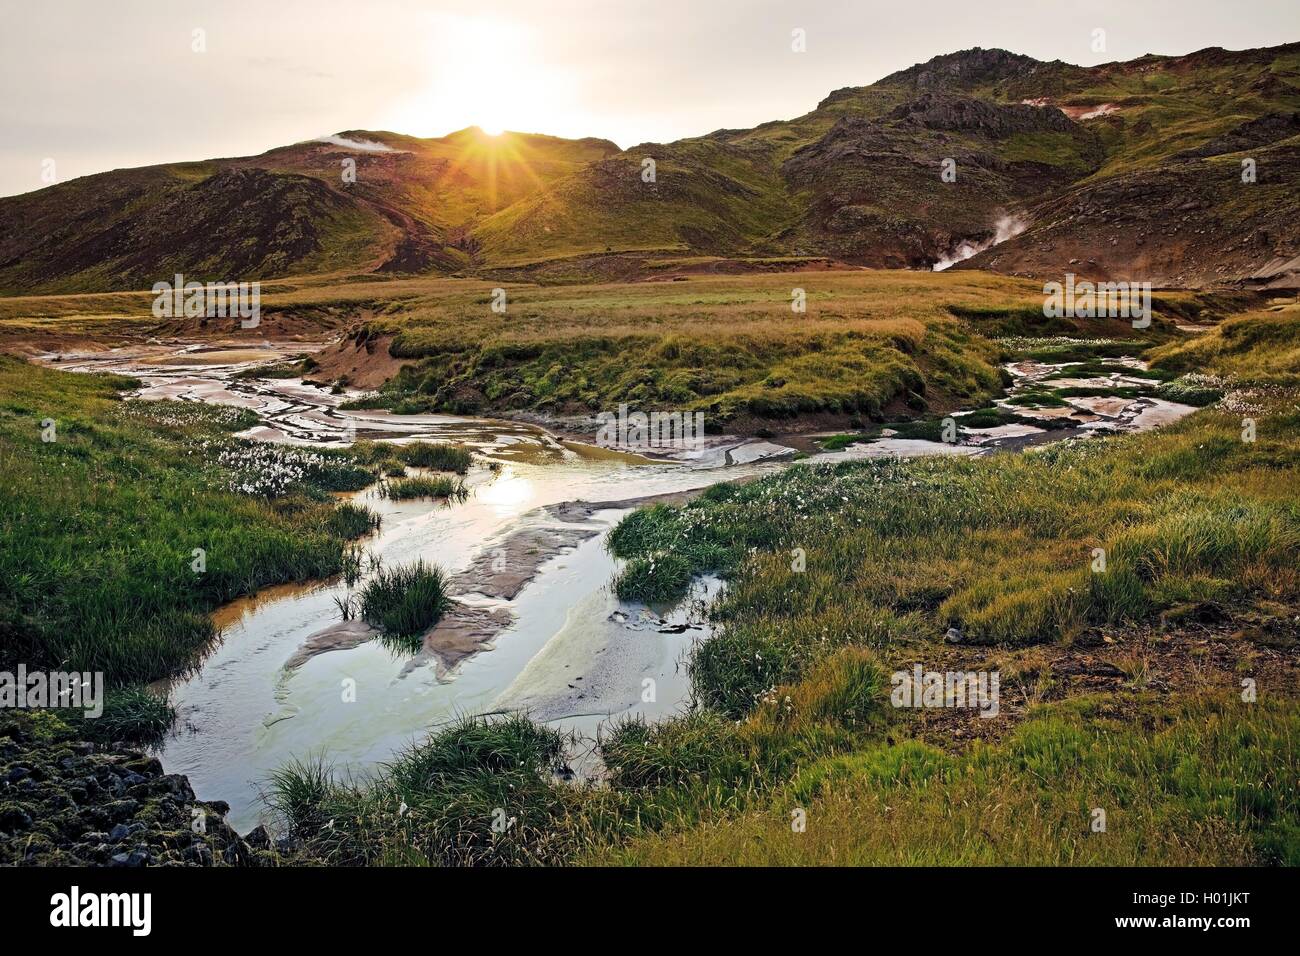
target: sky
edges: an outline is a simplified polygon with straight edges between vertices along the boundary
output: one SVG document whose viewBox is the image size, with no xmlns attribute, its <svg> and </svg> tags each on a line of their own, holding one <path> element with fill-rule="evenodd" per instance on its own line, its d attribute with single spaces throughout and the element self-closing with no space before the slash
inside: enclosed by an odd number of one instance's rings
<svg viewBox="0 0 1300 956">
<path fill-rule="evenodd" d="M 349 0 L 0 0 L 0 195 L 11 195 L 113 168 L 244 155 L 345 130 L 372 129 L 435 137 L 468 126 L 610 139 L 625 148 L 806 114 L 833 89 L 863 85 L 939 54 L 982 45 L 1086 66 L 1153 53 L 1176 55 L 1211 46 L 1238 49 L 1300 41 L 1300 0 L 981 0 L 977 2 L 872 0 Z M 795 30 L 802 31 L 804 51 L 795 52 Z M 1095 50 L 1098 29 L 1104 32 L 1104 50 Z"/>
</svg>

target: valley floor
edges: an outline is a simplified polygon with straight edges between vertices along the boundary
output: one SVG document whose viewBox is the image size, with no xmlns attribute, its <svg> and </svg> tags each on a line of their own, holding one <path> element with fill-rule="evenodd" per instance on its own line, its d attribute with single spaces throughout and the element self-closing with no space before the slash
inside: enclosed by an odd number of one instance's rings
<svg viewBox="0 0 1300 956">
<path fill-rule="evenodd" d="M 657 723 L 624 718 L 587 743 L 605 768 L 598 786 L 568 781 L 574 741 L 525 715 L 466 718 L 414 745 L 368 781 L 345 780 L 322 757 L 285 765 L 270 783 L 280 840 L 182 839 L 192 795 L 128 752 L 133 731 L 169 720 L 139 685 L 184 671 L 216 637 L 207 611 L 272 583 L 348 573 L 349 542 L 373 527 L 364 509 L 336 505 L 330 492 L 369 485 L 390 463 L 364 448 L 306 456 L 285 484 L 258 483 L 274 466 L 230 436 L 251 423 L 236 410 L 121 402 L 130 380 L 63 373 L 0 359 L 0 592 L 3 663 L 106 671 L 114 731 L 51 714 L 9 713 L 0 731 L 0 844 L 4 862 L 67 863 L 70 827 L 84 859 L 107 862 L 111 807 L 156 862 L 447 864 L 1296 864 L 1300 851 L 1300 307 L 1281 301 L 1241 301 L 1171 292 L 1149 332 L 1044 323 L 1031 286 L 994 277 L 861 274 L 808 275 L 809 313 L 790 313 L 791 276 L 729 277 L 656 286 L 518 290 L 515 318 L 468 323 L 468 310 L 486 310 L 481 283 L 388 283 L 285 291 L 270 299 L 267 330 L 297 328 L 307 345 L 361 313 L 342 345 L 309 355 L 285 354 L 272 374 L 307 376 L 377 352 L 406 366 L 355 404 L 572 419 L 621 402 L 702 410 L 737 433 L 837 432 L 828 448 L 875 440 L 886 427 L 925 439 L 946 413 L 973 408 L 995 429 L 1053 407 L 1088 425 L 1077 401 L 1156 394 L 1201 410 L 1152 433 L 1077 438 L 1017 454 L 810 462 L 631 513 L 609 535 L 619 598 L 663 607 L 703 574 L 724 576 L 728 587 L 709 613 L 715 630 L 686 660 L 693 707 Z M 111 302 L 58 296 L 38 304 L 0 299 L 0 323 L 17 351 L 183 335 Z M 916 669 L 998 675 L 996 707 L 893 707 L 898 685 Z M 1008 395 L 999 364 L 1014 359 L 1058 364 L 1061 375 Z M 186 574 L 191 546 L 217 539 L 208 576 Z M 66 767 L 102 780 L 102 789 L 61 779 Z M 40 441 L 45 418 L 58 421 L 58 441 Z M 1176 329 L 1189 318 L 1209 328 L 1193 337 Z M 322 382 L 348 388 L 345 371 Z"/>
</svg>

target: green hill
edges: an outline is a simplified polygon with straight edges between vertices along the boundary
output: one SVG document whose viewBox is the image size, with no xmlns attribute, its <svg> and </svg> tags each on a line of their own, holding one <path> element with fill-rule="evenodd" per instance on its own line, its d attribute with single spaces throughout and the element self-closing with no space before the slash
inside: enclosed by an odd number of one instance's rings
<svg viewBox="0 0 1300 956">
<path fill-rule="evenodd" d="M 1083 275 L 1192 286 L 1242 280 L 1262 285 L 1294 286 L 1299 270 L 1300 43 L 1257 50 L 1208 49 L 1180 57 L 1151 56 L 1087 68 L 981 48 L 942 55 L 863 87 L 836 90 L 804 116 L 662 144 L 644 143 L 623 151 L 609 141 L 516 133 L 491 136 L 474 127 L 432 140 L 358 129 L 249 157 L 108 172 L 0 201 L 0 293 L 139 289 L 179 271 L 200 280 L 330 273 L 456 274 L 552 279 L 636 278 L 662 271 L 663 260 L 806 257 L 866 266 L 925 268 L 966 259 L 968 266 L 1028 276 Z M 744 268 L 734 260 L 709 269 Z"/>
</svg>

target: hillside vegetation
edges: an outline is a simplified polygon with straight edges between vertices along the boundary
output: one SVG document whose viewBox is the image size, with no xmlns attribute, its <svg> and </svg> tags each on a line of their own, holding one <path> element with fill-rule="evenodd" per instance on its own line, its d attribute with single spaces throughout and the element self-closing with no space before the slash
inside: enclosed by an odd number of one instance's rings
<svg viewBox="0 0 1300 956">
<path fill-rule="evenodd" d="M 661 144 L 644 142 L 622 150 L 609 141 L 513 132 L 491 137 L 475 127 L 430 140 L 364 129 L 246 157 L 112 171 L 0 201 L 0 290 L 7 294 L 145 288 L 179 271 L 200 281 L 337 273 L 529 275 L 550 281 L 645 277 L 664 261 L 721 256 L 730 270 L 775 257 L 818 257 L 857 265 L 924 268 L 1012 236 L 971 263 L 994 271 L 1059 277 L 1062 272 L 1194 286 L 1239 279 L 1294 285 L 1298 245 L 1300 44 L 1255 50 L 1209 49 L 1178 57 L 1151 56 L 1086 68 L 981 48 L 943 55 L 865 86 L 835 90 L 805 116 Z M 1243 160 L 1253 163 L 1254 179 L 1243 183 Z M 955 181 L 940 176 L 950 159 Z"/>
</svg>

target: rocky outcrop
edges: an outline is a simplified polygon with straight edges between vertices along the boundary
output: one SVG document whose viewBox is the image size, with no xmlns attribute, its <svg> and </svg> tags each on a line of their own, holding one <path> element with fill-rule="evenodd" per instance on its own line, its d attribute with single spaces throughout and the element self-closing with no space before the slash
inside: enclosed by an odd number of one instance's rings
<svg viewBox="0 0 1300 956">
<path fill-rule="evenodd" d="M 102 744 L 81 739 L 51 711 L 0 712 L 0 866 L 59 865 L 122 867 L 161 866 L 251 866 L 271 864 L 277 856 L 270 839 L 261 827 L 245 841 L 224 820 L 229 807 L 221 801 L 198 801 L 185 775 L 166 774 L 158 760 L 123 743 Z"/>
<path fill-rule="evenodd" d="M 1190 158 L 1081 185 L 1029 207 L 1030 227 L 1020 235 L 964 262 L 960 266 L 1056 280 L 1068 271 L 1087 279 L 1151 282 L 1155 286 L 1204 287 L 1232 282 L 1290 289 L 1296 286 L 1295 260 L 1300 254 L 1300 237 L 1294 225 L 1300 220 L 1300 142 L 1289 140 L 1253 151 L 1255 181 L 1243 182 L 1243 167 L 1232 159 Z"/>
<path fill-rule="evenodd" d="M 1183 151 L 1175 158 L 1195 158 L 1229 154 L 1259 148 L 1300 134 L 1300 113 L 1270 113 L 1252 120 L 1248 121 L 1196 148 Z"/>
<path fill-rule="evenodd" d="M 1001 104 L 984 100 L 927 93 L 915 100 L 899 105 L 889 115 L 890 120 L 905 120 L 930 129 L 969 132 L 1000 139 L 1017 134 L 1045 132 L 1074 133 L 1078 128 L 1059 108 L 1018 104 Z"/>
<path fill-rule="evenodd" d="M 792 190 L 808 193 L 810 200 L 795 234 L 808 249 L 849 262 L 876 267 L 926 268 L 947 257 L 963 242 L 977 247 L 993 241 L 1007 212 L 1043 194 L 1060 188 L 1082 173 L 1099 165 L 1102 153 L 1094 134 L 1056 108 L 998 103 L 966 97 L 926 93 L 899 104 L 883 116 L 844 114 L 818 141 L 794 151 L 781 170 Z M 1071 165 L 1043 162 L 1006 149 L 1011 138 L 1051 137 L 1072 155 Z M 951 161 L 954 177 L 943 178 L 943 163 Z"/>
<path fill-rule="evenodd" d="M 1065 65 L 1060 63 L 1045 63 L 1032 57 L 995 48 L 988 49 L 975 48 L 937 56 L 928 61 L 890 75 L 880 81 L 880 85 L 909 85 L 918 89 L 971 87 L 977 85 L 1028 78 Z"/>
</svg>

